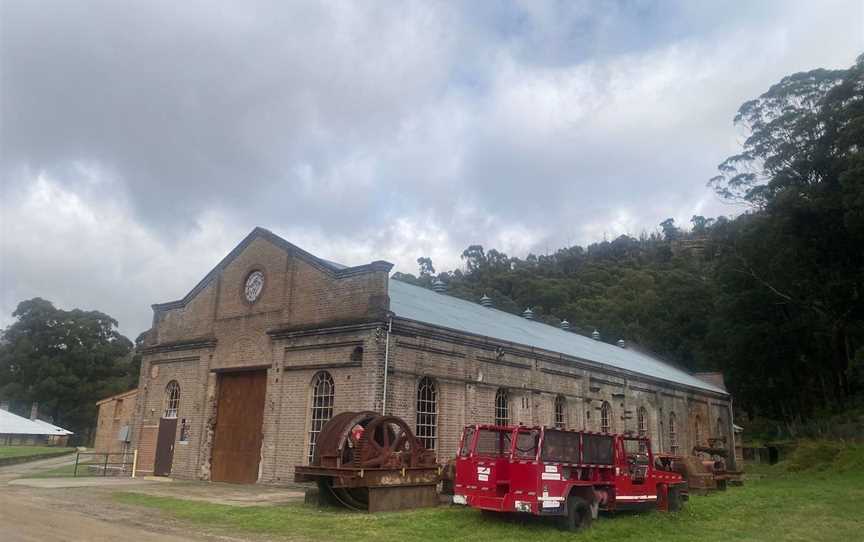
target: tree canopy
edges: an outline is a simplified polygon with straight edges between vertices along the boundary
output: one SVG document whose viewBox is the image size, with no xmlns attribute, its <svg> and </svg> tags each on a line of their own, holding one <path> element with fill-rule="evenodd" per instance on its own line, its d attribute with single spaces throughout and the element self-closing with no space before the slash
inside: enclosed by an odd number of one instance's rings
<svg viewBox="0 0 864 542">
<path fill-rule="evenodd" d="M 575 332 L 589 334 L 596 328 L 610 344 L 621 337 L 691 370 L 722 370 L 739 406 L 748 412 L 793 422 L 839 408 L 864 387 L 864 155 L 864 54 L 847 70 L 818 70 L 790 75 L 741 107 L 734 120 L 749 133 L 741 153 L 724 160 L 709 183 L 721 198 L 747 203 L 749 210 L 736 218 L 693 216 L 689 232 L 678 227 L 672 217 L 661 222 L 657 232 L 637 238 L 622 236 L 610 242 L 564 248 L 552 254 L 517 258 L 475 244 L 461 253 L 465 268 L 437 274 L 451 294 L 476 302 L 484 293 L 493 299 L 497 308 L 517 314 L 529 306 L 537 318 L 555 325 L 565 318 Z M 419 278 L 399 273 L 395 278 L 428 286 L 433 278 L 428 271 Z"/>
<path fill-rule="evenodd" d="M 100 311 L 62 310 L 40 297 L 20 302 L 13 314 L 17 320 L 4 330 L 0 339 L 0 398 L 5 400 L 39 404 L 39 411 L 51 417 L 54 423 L 75 432 L 79 442 L 86 442 L 96 414 L 95 401 L 130 387 L 130 372 L 135 372 L 132 363 L 132 342 L 118 332 L 116 320 Z"/>
</svg>

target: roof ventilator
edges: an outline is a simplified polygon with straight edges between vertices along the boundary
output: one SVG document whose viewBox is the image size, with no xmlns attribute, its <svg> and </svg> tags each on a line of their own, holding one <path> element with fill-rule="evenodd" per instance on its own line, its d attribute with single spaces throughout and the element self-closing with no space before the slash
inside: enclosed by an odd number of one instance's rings
<svg viewBox="0 0 864 542">
<path fill-rule="evenodd" d="M 488 308 L 492 308 L 493 306 L 493 300 L 488 296 L 484 293 L 482 297 L 481 297 L 479 301 L 481 305 Z"/>
<path fill-rule="evenodd" d="M 533 320 L 534 319 L 534 315 L 533 311 L 529 308 L 526 308 L 524 312 L 523 310 L 522 317 L 529 320 Z"/>
<path fill-rule="evenodd" d="M 594 340 L 600 341 L 600 334 L 598 330 L 596 329 L 592 332 L 591 337 Z"/>
<path fill-rule="evenodd" d="M 445 293 L 447 289 L 446 283 L 437 278 L 432 281 L 432 288 L 435 292 L 440 293 Z"/>
<path fill-rule="evenodd" d="M 626 341 L 623 339 L 619 339 L 616 344 L 617 344 L 617 346 L 622 348 L 626 348 Z"/>
<path fill-rule="evenodd" d="M 566 331 L 570 330 L 570 323 L 565 319 L 560 322 L 560 327 L 561 329 Z"/>
</svg>

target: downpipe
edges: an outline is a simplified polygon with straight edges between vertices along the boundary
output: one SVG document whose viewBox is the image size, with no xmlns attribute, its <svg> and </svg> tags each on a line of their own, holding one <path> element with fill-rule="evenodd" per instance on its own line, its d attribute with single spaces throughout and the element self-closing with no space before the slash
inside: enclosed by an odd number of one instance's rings
<svg viewBox="0 0 864 542">
<path fill-rule="evenodd" d="M 386 333 L 385 344 L 384 376 L 383 379 L 383 390 L 382 409 L 381 414 L 386 416 L 387 401 L 388 383 L 389 361 L 389 347 L 390 337 L 392 330 L 392 314 L 388 314 L 388 324 Z"/>
</svg>

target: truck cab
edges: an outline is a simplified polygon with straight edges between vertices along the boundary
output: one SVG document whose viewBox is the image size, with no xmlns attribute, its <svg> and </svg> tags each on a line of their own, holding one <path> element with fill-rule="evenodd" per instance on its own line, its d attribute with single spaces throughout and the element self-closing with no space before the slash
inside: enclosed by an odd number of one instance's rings
<svg viewBox="0 0 864 542">
<path fill-rule="evenodd" d="M 686 498 L 686 485 L 679 474 L 661 469 L 655 463 L 650 440 L 645 437 L 527 426 L 499 426 L 478 424 L 465 427 L 461 436 L 457 459 L 453 502 L 493 512 L 513 512 L 562 518 L 569 528 L 584 528 L 603 510 L 612 512 L 623 509 L 646 508 L 675 511 Z"/>
</svg>

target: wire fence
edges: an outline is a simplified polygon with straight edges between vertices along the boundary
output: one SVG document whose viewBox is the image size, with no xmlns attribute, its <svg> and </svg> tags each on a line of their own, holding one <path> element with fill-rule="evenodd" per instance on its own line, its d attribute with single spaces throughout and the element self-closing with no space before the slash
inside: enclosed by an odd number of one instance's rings
<svg viewBox="0 0 864 542">
<path fill-rule="evenodd" d="M 109 476 L 130 477 L 133 475 L 134 461 L 134 452 L 105 453 L 97 452 L 77 452 L 73 476 Z"/>
</svg>

